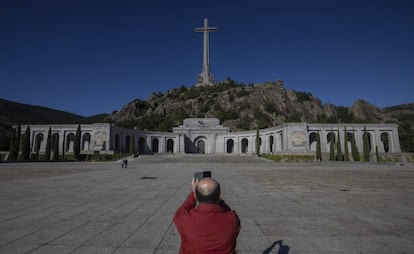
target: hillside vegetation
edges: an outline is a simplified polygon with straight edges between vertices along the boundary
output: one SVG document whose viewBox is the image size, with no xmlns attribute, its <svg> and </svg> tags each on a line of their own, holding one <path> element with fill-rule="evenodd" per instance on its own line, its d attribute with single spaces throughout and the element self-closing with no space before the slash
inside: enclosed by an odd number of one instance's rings
<svg viewBox="0 0 414 254">
<path fill-rule="evenodd" d="M 78 123 L 109 122 L 123 127 L 136 128 L 140 130 L 171 131 L 173 127 L 181 125 L 184 118 L 193 117 L 201 118 L 208 117 L 217 117 L 224 126 L 229 127 L 232 131 L 256 129 L 256 127 L 265 128 L 289 122 L 330 123 L 358 123 L 371 122 L 375 123 L 384 122 L 398 123 L 402 150 L 414 152 L 414 104 L 407 104 L 384 108 L 380 108 L 363 100 L 358 100 L 349 108 L 328 103 L 323 105 L 320 99 L 307 92 L 286 89 L 281 80 L 259 84 L 244 84 L 228 79 L 214 86 L 198 87 L 189 87 L 183 86 L 169 90 L 165 93 L 155 92 L 145 100 L 136 99 L 108 115 L 99 115 L 91 117 L 84 117 L 65 112 L 42 107 L 11 102 L 0 99 L 0 150 L 5 149 L 4 134 L 12 125 L 19 123 L 25 124 Z"/>
</svg>

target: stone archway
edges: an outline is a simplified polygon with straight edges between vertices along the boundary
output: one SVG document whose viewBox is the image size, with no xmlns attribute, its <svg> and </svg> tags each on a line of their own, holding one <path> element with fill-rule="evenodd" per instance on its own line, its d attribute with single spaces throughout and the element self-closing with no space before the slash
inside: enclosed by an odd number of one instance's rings
<svg viewBox="0 0 414 254">
<path fill-rule="evenodd" d="M 241 142 L 241 153 L 247 153 L 248 151 L 248 140 L 247 138 L 243 138 Z"/>
<path fill-rule="evenodd" d="M 196 144 L 197 152 L 197 153 L 204 154 L 205 154 L 205 142 L 203 140 L 199 140 L 199 142 L 198 140 Z"/>
<path fill-rule="evenodd" d="M 146 141 L 144 137 L 139 137 L 138 142 L 138 153 L 141 154 L 145 154 Z"/>
<path fill-rule="evenodd" d="M 66 145 L 65 152 L 69 152 L 70 153 L 74 152 L 74 148 L 75 136 L 73 133 L 69 133 L 66 138 L 66 142 L 65 143 Z"/>
<path fill-rule="evenodd" d="M 172 139 L 167 139 L 167 153 L 174 153 L 174 140 Z"/>
<path fill-rule="evenodd" d="M 202 136 L 198 136 L 194 141 L 195 150 L 194 152 L 196 153 L 203 154 L 207 153 L 207 141 L 206 137 Z"/>
<path fill-rule="evenodd" d="M 227 148 L 226 149 L 227 153 L 229 153 L 229 154 L 234 152 L 234 140 L 232 139 L 228 139 L 226 143 Z"/>
<path fill-rule="evenodd" d="M 34 151 L 38 157 L 38 155 L 41 148 L 41 145 L 44 139 L 44 135 L 42 133 L 38 133 L 35 138 L 35 142 Z"/>
<path fill-rule="evenodd" d="M 274 137 L 273 136 L 269 136 L 269 149 L 270 153 L 273 153 L 274 139 Z"/>
<path fill-rule="evenodd" d="M 312 132 L 311 134 L 310 132 L 309 139 L 309 147 L 310 151 L 316 151 L 317 135 L 317 133 L 316 132 Z"/>
<path fill-rule="evenodd" d="M 91 135 L 89 133 L 85 133 L 84 135 L 83 133 L 82 140 L 82 150 L 84 151 L 88 151 L 90 149 Z"/>
<path fill-rule="evenodd" d="M 115 134 L 115 150 L 114 148 L 115 153 L 119 153 L 120 151 L 120 136 L 119 134 Z"/>
<path fill-rule="evenodd" d="M 383 144 L 384 152 L 387 153 L 389 152 L 389 134 L 385 132 L 381 133 L 380 137 L 381 141 Z"/>
<path fill-rule="evenodd" d="M 159 151 L 159 142 L 158 138 L 153 138 L 152 141 L 152 152 L 154 153 L 158 153 Z"/>
</svg>

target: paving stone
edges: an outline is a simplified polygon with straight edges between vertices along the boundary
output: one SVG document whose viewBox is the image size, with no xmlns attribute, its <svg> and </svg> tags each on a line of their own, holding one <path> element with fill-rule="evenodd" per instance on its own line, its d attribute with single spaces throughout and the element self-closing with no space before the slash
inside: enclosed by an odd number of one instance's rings
<svg viewBox="0 0 414 254">
<path fill-rule="evenodd" d="M 322 163 L 276 163 L 253 157 L 175 156 L 142 156 L 130 162 L 128 169 L 120 169 L 118 163 L 111 162 L 99 163 L 0 163 L 0 171 L 5 168 L 23 168 L 27 170 L 50 169 L 52 176 L 0 182 L 0 253 L 163 253 L 177 253 L 180 245 L 180 237 L 172 221 L 173 215 L 189 193 L 192 175 L 196 171 L 210 169 L 222 185 L 222 198 L 239 214 L 242 226 L 237 245 L 238 253 L 336 253 L 414 253 L 414 165 L 409 163 L 397 167 L 391 164 L 355 163 L 344 164 Z M 74 170 L 79 173 L 53 176 L 53 170 Z"/>
</svg>

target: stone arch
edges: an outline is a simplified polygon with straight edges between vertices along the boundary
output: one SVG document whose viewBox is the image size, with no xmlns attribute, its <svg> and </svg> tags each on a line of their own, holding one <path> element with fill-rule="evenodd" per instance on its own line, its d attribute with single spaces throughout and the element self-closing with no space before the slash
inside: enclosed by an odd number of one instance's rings
<svg viewBox="0 0 414 254">
<path fill-rule="evenodd" d="M 309 136 L 309 149 L 312 151 L 316 151 L 317 135 L 317 133 L 315 132 L 311 132 Z"/>
<path fill-rule="evenodd" d="M 131 148 L 131 136 L 126 136 L 125 139 L 125 146 L 123 150 L 126 151 L 128 152 L 126 153 L 132 153 Z"/>
<path fill-rule="evenodd" d="M 40 152 L 41 145 L 44 139 L 44 135 L 42 133 L 38 133 L 37 135 L 36 133 L 35 140 L 34 151 L 38 156 L 39 150 Z"/>
<path fill-rule="evenodd" d="M 159 139 L 155 137 L 154 139 L 153 137 L 151 144 L 152 144 L 151 148 L 152 146 L 152 152 L 154 153 L 158 153 L 159 151 Z"/>
<path fill-rule="evenodd" d="M 82 135 L 82 150 L 84 151 L 88 151 L 90 149 L 91 135 L 90 133 L 86 133 Z"/>
<path fill-rule="evenodd" d="M 331 131 L 333 132 L 329 132 L 327 135 L 327 144 L 329 144 L 332 140 L 335 145 L 336 143 L 336 137 L 335 132 Z"/>
<path fill-rule="evenodd" d="M 273 153 L 274 139 L 275 138 L 271 135 L 270 137 L 269 135 L 269 150 L 272 154 Z"/>
<path fill-rule="evenodd" d="M 249 143 L 247 138 L 243 138 L 241 142 L 241 153 L 247 153 L 248 151 L 248 143 Z"/>
<path fill-rule="evenodd" d="M 120 140 L 121 142 L 120 137 L 120 135 L 119 134 L 115 134 L 115 147 L 114 151 L 115 153 L 119 153 L 120 151 L 120 147 L 121 149 L 120 144 Z"/>
<path fill-rule="evenodd" d="M 228 139 L 226 143 L 226 152 L 229 153 L 229 154 L 234 152 L 234 140 L 232 139 Z"/>
<path fill-rule="evenodd" d="M 205 154 L 207 151 L 207 141 L 206 137 L 202 136 L 198 136 L 194 141 L 195 151 L 195 153 Z"/>
<path fill-rule="evenodd" d="M 75 138 L 75 134 L 71 133 L 69 133 L 66 138 L 66 140 L 65 144 L 66 144 L 65 148 L 65 152 L 74 152 L 74 146 Z"/>
<path fill-rule="evenodd" d="M 387 153 L 389 152 L 389 134 L 385 132 L 382 132 L 380 136 L 382 144 L 383 144 L 384 152 Z"/>
<path fill-rule="evenodd" d="M 167 153 L 174 153 L 174 140 L 170 138 L 171 139 L 167 139 Z"/>
<path fill-rule="evenodd" d="M 205 148 L 206 144 L 205 144 L 204 140 L 198 140 L 196 144 L 197 152 L 197 153 L 204 154 L 205 152 Z"/>
<path fill-rule="evenodd" d="M 145 154 L 146 141 L 144 137 L 139 137 L 138 142 L 138 153 L 141 154 Z"/>
</svg>

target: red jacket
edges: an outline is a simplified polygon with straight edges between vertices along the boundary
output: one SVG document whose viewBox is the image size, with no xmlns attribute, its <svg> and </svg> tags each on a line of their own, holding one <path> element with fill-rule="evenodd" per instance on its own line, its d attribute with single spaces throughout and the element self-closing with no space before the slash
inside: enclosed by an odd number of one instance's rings
<svg viewBox="0 0 414 254">
<path fill-rule="evenodd" d="M 240 221 L 238 216 L 235 211 L 233 211 L 223 202 L 220 204 L 199 204 L 196 208 L 196 200 L 192 192 L 177 211 L 173 220 L 181 236 L 181 245 L 179 253 L 182 254 L 199 254 L 203 253 L 216 254 L 231 254 L 235 253 L 236 243 L 236 239 L 240 230 Z"/>
</svg>

